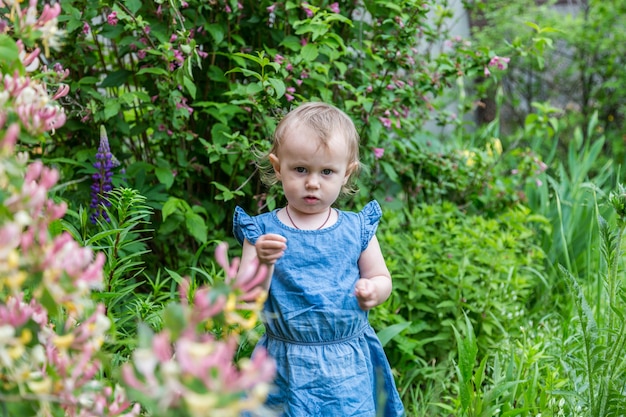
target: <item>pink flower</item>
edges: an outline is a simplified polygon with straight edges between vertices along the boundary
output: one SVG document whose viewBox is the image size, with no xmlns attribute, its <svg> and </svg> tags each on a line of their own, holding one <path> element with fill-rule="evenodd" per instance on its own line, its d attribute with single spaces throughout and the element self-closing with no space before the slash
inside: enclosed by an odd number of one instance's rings
<svg viewBox="0 0 626 417">
<path fill-rule="evenodd" d="M 89 33 L 90 29 L 90 27 L 88 23 L 86 21 L 83 26 L 83 30 L 82 30 L 84 35 L 87 35 Z"/>
<path fill-rule="evenodd" d="M 294 94 L 296 90 L 294 87 L 289 87 L 285 90 L 287 90 L 287 92 L 285 95 L 286 98 L 288 102 L 290 102 L 294 100 L 293 92 Z"/>
<path fill-rule="evenodd" d="M 308 3 L 303 3 L 301 7 L 302 7 L 306 14 L 307 18 L 312 18 L 314 15 L 313 9 L 312 11 Z"/>
<path fill-rule="evenodd" d="M 486 65 L 484 68 L 484 75 L 485 77 L 489 77 L 491 74 L 490 70 L 489 70 Z"/>
<path fill-rule="evenodd" d="M 495 56 L 493 57 L 492 57 L 488 65 L 492 67 L 496 66 L 498 69 L 502 70 L 507 68 L 507 65 L 511 58 Z"/>
<path fill-rule="evenodd" d="M 220 266 L 224 269 L 226 273 L 227 279 L 233 279 L 236 275 L 239 265 L 239 259 L 237 258 L 234 259 L 232 264 L 229 263 L 228 254 L 228 243 L 222 242 L 215 248 L 215 254 L 216 260 Z"/>
<path fill-rule="evenodd" d="M 280 64 L 282 64 L 284 60 L 284 57 L 282 55 L 278 54 L 276 54 L 274 58 L 274 62 Z"/>
<path fill-rule="evenodd" d="M 389 128 L 391 127 L 392 123 L 391 119 L 384 117 L 379 117 L 379 119 L 383 125 L 384 127 Z"/>
<path fill-rule="evenodd" d="M 378 159 L 382 158 L 384 154 L 385 149 L 383 148 L 374 148 L 373 150 L 375 158 Z"/>
<path fill-rule="evenodd" d="M 276 3 L 272 4 L 272 5 L 267 7 L 266 9 L 270 14 L 275 12 L 276 7 Z"/>
<path fill-rule="evenodd" d="M 117 25 L 118 22 L 117 13 L 114 11 L 107 16 L 107 20 L 108 24 L 113 26 Z"/>
<path fill-rule="evenodd" d="M 330 4 L 329 9 L 334 13 L 340 13 L 340 10 L 338 2 L 333 2 L 335 3 Z"/>
</svg>

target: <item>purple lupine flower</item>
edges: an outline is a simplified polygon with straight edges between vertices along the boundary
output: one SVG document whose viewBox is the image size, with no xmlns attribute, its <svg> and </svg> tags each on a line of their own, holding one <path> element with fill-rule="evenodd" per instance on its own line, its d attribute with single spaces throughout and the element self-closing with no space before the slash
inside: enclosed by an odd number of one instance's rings
<svg viewBox="0 0 626 417">
<path fill-rule="evenodd" d="M 96 225 L 98 218 L 102 217 L 106 222 L 111 221 L 103 207 L 110 207 L 110 202 L 106 199 L 106 195 L 112 190 L 112 184 L 113 168 L 120 164 L 114 157 L 111 152 L 105 127 L 101 125 L 100 134 L 100 144 L 96 156 L 96 160 L 93 165 L 97 171 L 92 176 L 94 182 L 91 186 L 91 200 L 90 207 L 93 211 L 90 217 L 91 222 Z"/>
</svg>

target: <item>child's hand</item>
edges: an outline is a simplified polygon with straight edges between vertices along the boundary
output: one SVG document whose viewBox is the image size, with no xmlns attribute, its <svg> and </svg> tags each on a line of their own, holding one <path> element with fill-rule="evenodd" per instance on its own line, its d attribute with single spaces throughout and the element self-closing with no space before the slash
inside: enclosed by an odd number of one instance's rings
<svg viewBox="0 0 626 417">
<path fill-rule="evenodd" d="M 378 305 L 378 295 L 376 285 L 372 280 L 366 279 L 360 279 L 356 282 L 355 289 L 355 293 L 359 306 L 362 310 L 366 311 Z"/>
<path fill-rule="evenodd" d="M 280 257 L 282 257 L 286 248 L 286 238 L 280 235 L 274 234 L 266 234 L 259 237 L 255 245 L 257 256 L 261 263 L 271 265 L 275 263 Z"/>
</svg>

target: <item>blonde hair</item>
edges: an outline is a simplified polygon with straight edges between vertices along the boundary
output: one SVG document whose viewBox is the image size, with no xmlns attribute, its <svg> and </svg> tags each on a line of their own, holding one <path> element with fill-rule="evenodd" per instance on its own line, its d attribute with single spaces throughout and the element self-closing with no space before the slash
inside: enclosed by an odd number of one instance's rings
<svg viewBox="0 0 626 417">
<path fill-rule="evenodd" d="M 294 126 L 303 125 L 312 130 L 317 134 L 321 145 L 327 147 L 331 139 L 336 135 L 344 138 L 348 146 L 348 166 L 354 167 L 347 182 L 342 189 L 342 194 L 352 194 L 357 190 L 353 180 L 360 169 L 359 152 L 359 135 L 353 122 L 347 114 L 333 105 L 321 102 L 307 102 L 289 112 L 279 123 L 274 133 L 272 145 L 269 151 L 262 156 L 259 162 L 259 167 L 262 181 L 269 187 L 275 185 L 278 181 L 269 160 L 269 154 L 277 154 L 280 147 L 285 138 L 287 132 Z"/>
</svg>

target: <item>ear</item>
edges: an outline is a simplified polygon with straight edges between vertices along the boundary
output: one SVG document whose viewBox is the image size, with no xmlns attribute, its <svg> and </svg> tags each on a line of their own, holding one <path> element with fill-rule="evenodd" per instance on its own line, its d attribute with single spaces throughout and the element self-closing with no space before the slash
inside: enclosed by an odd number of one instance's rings
<svg viewBox="0 0 626 417">
<path fill-rule="evenodd" d="M 349 180 L 351 175 L 357 170 L 358 166 L 358 162 L 354 162 L 350 164 L 349 164 L 347 169 L 346 170 L 345 175 L 343 181 L 343 185 L 345 185 L 348 181 Z"/>
<path fill-rule="evenodd" d="M 271 163 L 275 173 L 277 179 L 281 181 L 280 164 L 279 159 L 275 154 L 271 153 L 269 156 L 270 163 Z"/>
</svg>

